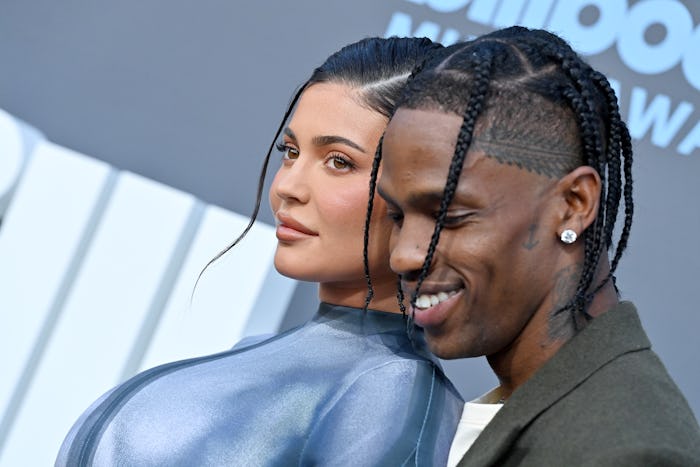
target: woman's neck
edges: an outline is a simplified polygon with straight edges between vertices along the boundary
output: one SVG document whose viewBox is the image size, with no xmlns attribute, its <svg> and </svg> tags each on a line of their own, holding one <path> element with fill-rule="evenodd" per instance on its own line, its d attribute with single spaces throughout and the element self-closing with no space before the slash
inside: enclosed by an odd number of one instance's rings
<svg viewBox="0 0 700 467">
<path fill-rule="evenodd" d="M 352 283 L 331 283 L 329 282 L 319 283 L 319 299 L 323 302 L 344 306 L 359 308 L 363 308 L 365 304 L 368 289 L 365 281 Z M 385 280 L 372 283 L 374 293 L 368 308 L 380 311 L 396 313 L 401 313 L 398 303 L 397 294 L 398 290 L 396 281 Z"/>
</svg>

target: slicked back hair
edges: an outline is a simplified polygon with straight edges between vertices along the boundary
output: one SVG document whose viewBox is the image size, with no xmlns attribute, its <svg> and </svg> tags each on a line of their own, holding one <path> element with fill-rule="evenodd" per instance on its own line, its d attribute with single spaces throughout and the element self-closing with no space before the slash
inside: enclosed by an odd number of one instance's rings
<svg viewBox="0 0 700 467">
<path fill-rule="evenodd" d="M 430 52 L 443 47 L 439 43 L 435 43 L 426 38 L 370 37 L 348 45 L 328 57 L 322 65 L 315 69 L 310 77 L 294 94 L 287 108 L 264 158 L 258 184 L 254 209 L 248 224 L 239 236 L 210 260 L 204 267 L 198 277 L 197 282 L 209 266 L 220 258 L 243 239 L 256 220 L 260 207 L 268 164 L 279 137 L 303 92 L 310 86 L 317 83 L 335 83 L 347 85 L 357 91 L 358 103 L 388 118 L 394 113 L 394 109 L 409 76 L 416 66 L 424 61 Z M 365 307 L 370 303 L 372 292 L 367 255 L 367 247 L 364 251 L 365 277 L 369 290 Z M 365 245 L 368 241 L 367 227 L 365 229 Z"/>
<path fill-rule="evenodd" d="M 629 132 L 620 116 L 617 98 L 607 79 L 580 58 L 564 40 L 548 31 L 513 27 L 492 32 L 467 43 L 456 44 L 436 53 L 409 81 L 397 106 L 413 109 L 435 110 L 463 116 L 433 234 L 410 302 L 414 306 L 421 285 L 429 271 L 448 209 L 456 190 L 464 161 L 470 148 L 479 145 L 487 156 L 557 180 L 582 164 L 593 167 L 601 178 L 601 197 L 596 220 L 583 233 L 584 261 L 575 294 L 568 303 L 554 313 L 570 312 L 575 326 L 579 316 L 591 319 L 586 310 L 595 293 L 611 280 L 628 240 L 633 214 L 632 185 L 632 150 Z M 624 202 L 624 224 L 616 243 L 608 275 L 598 284 L 593 284 L 601 255 L 613 247 L 613 231 L 621 202 Z M 375 165 L 380 165 L 381 146 L 375 156 Z M 530 149 L 515 145 L 526 140 Z"/>
</svg>

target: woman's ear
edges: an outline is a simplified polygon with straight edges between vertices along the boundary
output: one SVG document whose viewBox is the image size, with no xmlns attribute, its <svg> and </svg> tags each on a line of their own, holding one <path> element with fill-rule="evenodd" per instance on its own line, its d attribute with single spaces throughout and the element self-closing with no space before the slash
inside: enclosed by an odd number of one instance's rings
<svg viewBox="0 0 700 467">
<path fill-rule="evenodd" d="M 601 180 L 597 171 L 589 166 L 580 166 L 559 180 L 557 188 L 564 202 L 564 214 L 557 232 L 558 237 L 567 230 L 571 230 L 578 236 L 595 221 L 598 212 L 601 188 Z"/>
</svg>

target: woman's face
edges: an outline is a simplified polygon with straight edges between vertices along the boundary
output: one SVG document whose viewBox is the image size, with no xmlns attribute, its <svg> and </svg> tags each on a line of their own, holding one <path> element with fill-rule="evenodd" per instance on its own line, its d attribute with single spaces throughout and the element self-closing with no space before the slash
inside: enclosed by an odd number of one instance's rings
<svg viewBox="0 0 700 467">
<path fill-rule="evenodd" d="M 281 142 L 282 162 L 270 189 L 270 202 L 277 224 L 278 245 L 275 257 L 275 267 L 284 275 L 301 280 L 319 282 L 321 300 L 355 306 L 362 305 L 347 299 L 352 295 L 364 298 L 366 291 L 362 255 L 364 227 L 368 197 L 368 186 L 372 163 L 376 148 L 387 121 L 385 117 L 361 104 L 357 92 L 348 86 L 334 83 L 315 83 L 304 91 Z M 376 196 L 370 231 L 369 258 L 373 281 L 396 280 L 388 265 L 388 244 L 391 225 L 387 218 L 384 203 Z"/>
</svg>

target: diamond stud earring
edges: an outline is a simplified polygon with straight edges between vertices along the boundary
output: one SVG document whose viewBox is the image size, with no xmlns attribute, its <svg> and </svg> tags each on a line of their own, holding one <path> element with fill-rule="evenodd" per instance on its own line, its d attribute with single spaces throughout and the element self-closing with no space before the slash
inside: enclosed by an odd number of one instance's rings
<svg viewBox="0 0 700 467">
<path fill-rule="evenodd" d="M 560 238 L 561 241 L 566 244 L 571 244 L 575 242 L 577 238 L 577 236 L 576 232 L 570 229 L 566 229 L 561 233 Z"/>
</svg>

